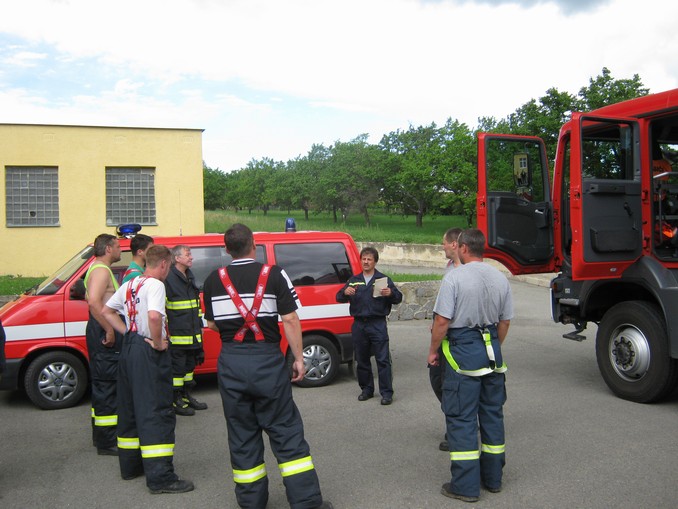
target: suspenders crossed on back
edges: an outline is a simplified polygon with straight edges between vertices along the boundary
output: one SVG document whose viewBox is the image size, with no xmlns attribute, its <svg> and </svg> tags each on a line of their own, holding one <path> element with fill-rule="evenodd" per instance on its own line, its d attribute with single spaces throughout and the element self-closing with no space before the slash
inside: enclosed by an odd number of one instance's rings
<svg viewBox="0 0 678 509">
<path fill-rule="evenodd" d="M 234 337 L 235 341 L 242 342 L 248 329 L 254 333 L 256 341 L 264 341 L 264 335 L 256 320 L 258 314 L 262 303 L 268 278 L 271 271 L 271 265 L 263 265 L 260 272 L 251 309 L 247 308 L 234 286 L 225 267 L 221 267 L 218 272 L 223 285 L 228 294 L 238 311 L 245 321 L 245 323 L 236 333 Z"/>
<path fill-rule="evenodd" d="M 137 332 L 137 328 L 136 317 L 137 313 L 136 306 L 136 300 L 140 290 L 147 278 L 142 276 L 129 282 L 126 292 L 126 298 L 125 305 L 126 305 L 130 323 L 129 324 L 129 332 Z M 136 288 L 133 288 L 135 281 L 137 284 Z"/>
</svg>

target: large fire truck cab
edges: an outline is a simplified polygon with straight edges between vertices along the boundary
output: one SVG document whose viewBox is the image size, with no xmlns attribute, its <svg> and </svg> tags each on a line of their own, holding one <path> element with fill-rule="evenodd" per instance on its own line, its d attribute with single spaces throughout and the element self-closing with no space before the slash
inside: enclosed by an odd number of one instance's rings
<svg viewBox="0 0 678 509">
<path fill-rule="evenodd" d="M 540 138 L 481 133 L 478 139 L 478 183 L 477 206 L 478 226 L 487 236 L 486 256 L 502 262 L 514 274 L 558 272 L 550 286 L 553 321 L 575 326 L 564 338 L 583 340 L 587 322 L 597 323 L 596 350 L 598 366 L 607 385 L 619 397 L 638 402 L 658 401 L 674 389 L 678 380 L 678 197 L 678 89 L 614 104 L 588 113 L 575 113 L 560 129 L 552 182 L 544 143 Z"/>
</svg>

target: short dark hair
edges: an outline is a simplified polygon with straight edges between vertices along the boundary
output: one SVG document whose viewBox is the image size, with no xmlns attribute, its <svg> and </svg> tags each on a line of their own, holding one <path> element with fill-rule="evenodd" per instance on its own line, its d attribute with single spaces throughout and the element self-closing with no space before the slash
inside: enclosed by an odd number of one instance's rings
<svg viewBox="0 0 678 509">
<path fill-rule="evenodd" d="M 458 241 L 460 235 L 463 230 L 461 228 L 455 227 L 447 230 L 444 235 L 446 242 L 451 243 L 457 241 Z"/>
<path fill-rule="evenodd" d="M 170 250 L 166 246 L 160 245 L 154 245 L 150 247 L 146 253 L 146 266 L 150 268 L 155 268 L 164 260 L 170 263 L 172 258 Z"/>
<path fill-rule="evenodd" d="M 240 223 L 235 223 L 228 229 L 226 231 L 224 235 L 224 243 L 229 253 L 235 258 L 240 258 L 249 254 L 254 244 L 253 231 L 245 225 Z"/>
<path fill-rule="evenodd" d="M 104 256 L 106 252 L 106 247 L 112 247 L 113 243 L 116 239 L 115 235 L 105 233 L 97 236 L 94 241 L 94 255 L 97 257 Z"/>
<path fill-rule="evenodd" d="M 483 257 L 485 246 L 485 235 L 478 229 L 467 229 L 462 231 L 458 240 L 458 244 L 467 246 L 471 255 L 478 257 Z"/>
<path fill-rule="evenodd" d="M 362 259 L 362 256 L 366 254 L 371 255 L 374 259 L 375 263 L 377 263 L 379 259 L 379 255 L 377 249 L 371 246 L 368 246 L 363 248 L 360 252 L 360 256 Z"/>
<path fill-rule="evenodd" d="M 134 257 L 139 250 L 145 251 L 148 246 L 154 243 L 153 239 L 149 236 L 144 234 L 136 234 L 132 239 L 130 245 L 131 250 Z"/>
</svg>

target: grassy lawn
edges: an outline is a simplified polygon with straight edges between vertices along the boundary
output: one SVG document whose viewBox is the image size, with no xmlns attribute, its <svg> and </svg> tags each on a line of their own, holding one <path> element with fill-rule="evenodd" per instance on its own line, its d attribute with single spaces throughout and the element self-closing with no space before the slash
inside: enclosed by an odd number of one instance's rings
<svg viewBox="0 0 678 509">
<path fill-rule="evenodd" d="M 46 278 L 42 277 L 34 278 L 29 277 L 15 276 L 8 275 L 6 276 L 0 276 L 0 295 L 14 295 L 23 293 L 26 290 L 38 283 L 42 282 Z"/>
<path fill-rule="evenodd" d="M 374 214 L 370 216 L 371 226 L 366 226 L 362 215 L 350 215 L 345 222 L 334 222 L 331 213 L 309 214 L 309 219 L 305 221 L 303 211 L 293 211 L 289 214 L 285 211 L 273 210 L 264 215 L 263 211 L 254 211 L 250 214 L 245 211 L 240 212 L 226 211 L 205 211 L 205 231 L 211 233 L 222 233 L 232 224 L 237 222 L 245 224 L 255 231 L 284 231 L 286 217 L 294 217 L 298 230 L 341 231 L 349 233 L 358 242 L 392 242 L 422 244 L 439 244 L 444 233 L 448 228 L 457 227 L 466 228 L 465 218 L 461 216 L 425 216 L 421 228 L 415 227 L 415 217 L 383 214 Z"/>
</svg>

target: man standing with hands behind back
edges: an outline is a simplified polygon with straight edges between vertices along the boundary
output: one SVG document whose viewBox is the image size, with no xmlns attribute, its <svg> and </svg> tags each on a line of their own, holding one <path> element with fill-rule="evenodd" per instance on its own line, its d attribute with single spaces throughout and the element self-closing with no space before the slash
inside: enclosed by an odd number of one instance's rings
<svg viewBox="0 0 678 509">
<path fill-rule="evenodd" d="M 352 276 L 336 296 L 337 302 L 350 302 L 350 313 L 354 318 L 352 333 L 357 370 L 358 382 L 362 391 L 357 400 L 365 401 L 373 397 L 374 383 L 370 358 L 373 353 L 377 364 L 381 405 L 391 405 L 393 396 L 392 374 L 388 332 L 385 318 L 390 314 L 392 305 L 402 302 L 402 294 L 390 279 L 375 268 L 379 258 L 378 251 L 373 247 L 368 246 L 361 250 L 360 256 L 363 269 L 362 273 Z"/>
<path fill-rule="evenodd" d="M 441 492 L 444 496 L 474 503 L 479 499 L 481 482 L 492 494 L 502 490 L 502 472 L 505 461 L 505 446 L 503 408 L 506 399 L 505 376 L 506 366 L 503 361 L 501 346 L 507 334 L 513 313 L 511 289 L 506 276 L 490 265 L 483 263 L 485 237 L 479 229 L 468 229 L 461 233 L 458 240 L 458 254 L 463 265 L 445 274 L 434 307 L 435 315 L 428 358 L 429 365 L 446 364 L 443 382 L 443 408 L 446 418 L 451 465 L 451 481 L 443 485 Z M 482 443 L 478 448 L 478 426 Z M 444 356 L 440 358 L 438 350 L 441 345 Z"/>
</svg>

